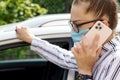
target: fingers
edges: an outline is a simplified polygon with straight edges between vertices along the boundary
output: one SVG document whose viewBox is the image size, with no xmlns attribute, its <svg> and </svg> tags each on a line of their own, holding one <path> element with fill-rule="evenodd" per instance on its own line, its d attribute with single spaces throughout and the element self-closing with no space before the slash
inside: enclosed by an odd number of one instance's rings
<svg viewBox="0 0 120 80">
<path fill-rule="evenodd" d="M 17 26 L 16 29 L 17 37 L 22 40 L 28 43 L 31 43 L 33 38 L 34 38 L 34 34 L 33 36 L 29 31 L 27 27 L 21 27 Z"/>
<path fill-rule="evenodd" d="M 82 44 L 81 42 L 83 50 L 86 54 L 89 50 L 90 46 L 88 42 L 88 39 L 84 36 L 82 36 Z"/>
<path fill-rule="evenodd" d="M 101 48 L 98 49 L 99 37 L 98 33 L 94 38 L 93 40 L 92 47 L 91 46 L 88 42 L 88 40 L 86 36 L 82 36 L 82 41 L 80 42 L 75 43 L 74 51 L 78 52 L 76 53 L 81 55 L 83 54 L 84 56 L 84 54 L 91 55 L 94 57 L 99 56 L 100 52 L 101 52 Z"/>
<path fill-rule="evenodd" d="M 102 46 L 99 46 L 99 41 L 100 37 L 97 33 L 95 37 L 93 40 L 93 48 L 92 46 L 93 52 L 97 53 L 93 55 L 97 57 L 95 58 L 99 58 L 100 52 L 101 54 Z"/>
<path fill-rule="evenodd" d="M 19 26 L 17 26 L 15 31 L 16 31 L 18 38 L 21 36 L 25 35 L 29 33 L 30 33 L 27 27 Z"/>
<path fill-rule="evenodd" d="M 22 34 L 24 34 L 25 33 L 27 29 L 25 27 L 17 26 L 15 31 L 16 31 L 18 39 Z"/>
<path fill-rule="evenodd" d="M 75 57 L 82 56 L 83 52 L 83 50 L 80 43 L 79 42 L 75 44 L 77 46 L 72 48 L 71 49 L 71 50 Z"/>
<path fill-rule="evenodd" d="M 83 54 L 89 54 L 90 48 L 90 46 L 86 37 L 84 36 L 82 36 L 82 41 L 80 42 L 75 43 L 75 45 L 74 49 L 77 53 L 82 55 Z"/>
<path fill-rule="evenodd" d="M 96 51 L 98 49 L 100 36 L 99 36 L 97 33 L 95 37 L 94 37 L 92 45 L 93 45 L 92 48 Z"/>
<path fill-rule="evenodd" d="M 71 51 L 76 58 L 78 56 L 78 52 L 76 51 L 74 47 L 70 49 L 72 50 Z"/>
<path fill-rule="evenodd" d="M 79 42 L 75 43 L 76 48 L 75 46 L 76 53 L 77 52 L 80 54 L 84 53 L 83 52 L 83 48 L 81 42 Z"/>
<path fill-rule="evenodd" d="M 27 27 L 19 26 L 17 26 L 15 31 L 17 32 L 21 32 L 21 31 L 29 29 Z"/>
<path fill-rule="evenodd" d="M 102 48 L 102 47 L 101 45 L 98 49 L 96 54 L 97 58 L 99 58 Z"/>
</svg>

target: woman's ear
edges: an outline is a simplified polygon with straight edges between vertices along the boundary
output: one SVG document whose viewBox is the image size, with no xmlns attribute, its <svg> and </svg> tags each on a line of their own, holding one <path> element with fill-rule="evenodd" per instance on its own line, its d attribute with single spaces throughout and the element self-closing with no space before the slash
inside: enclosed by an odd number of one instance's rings
<svg viewBox="0 0 120 80">
<path fill-rule="evenodd" d="M 103 20 L 102 22 L 107 26 L 109 26 L 109 24 L 107 20 Z"/>
</svg>

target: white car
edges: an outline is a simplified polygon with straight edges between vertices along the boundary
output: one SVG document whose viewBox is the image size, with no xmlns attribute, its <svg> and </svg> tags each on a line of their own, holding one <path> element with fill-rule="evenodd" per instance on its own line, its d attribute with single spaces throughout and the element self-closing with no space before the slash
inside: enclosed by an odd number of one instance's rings
<svg viewBox="0 0 120 80">
<path fill-rule="evenodd" d="M 48 41 L 53 44 L 57 45 L 68 50 L 70 50 L 73 45 L 73 41 L 72 41 L 70 33 L 71 29 L 68 23 L 68 22 L 70 19 L 70 14 L 53 14 L 51 15 L 46 15 L 40 16 L 33 18 L 31 18 L 27 20 L 22 22 L 16 23 L 0 26 L 0 68 L 1 78 L 7 79 L 8 78 L 14 80 L 20 79 L 24 79 L 29 80 L 27 79 L 34 80 L 75 80 L 76 75 L 77 73 L 73 71 L 65 69 L 62 68 L 50 62 L 45 59 L 41 58 L 40 56 L 36 55 L 37 54 L 29 49 L 30 45 L 18 39 L 15 32 L 16 26 L 25 26 L 30 28 L 31 33 L 32 33 L 40 38 Z M 120 32 L 120 28 L 118 27 L 117 28 L 116 30 L 118 34 Z M 120 21 L 118 25 L 119 27 Z M 15 76 L 17 77 L 14 77 Z"/>
<path fill-rule="evenodd" d="M 68 50 L 72 47 L 73 43 L 73 42 L 70 35 L 71 28 L 69 26 L 68 22 L 70 18 L 70 14 L 58 14 L 56 15 L 45 15 L 33 18 L 27 20 L 22 22 L 16 23 L 0 26 L 0 68 L 1 78 L 6 79 L 8 78 L 12 80 L 22 79 L 31 80 L 75 80 L 75 72 L 70 70 L 64 69 L 52 63 L 47 60 L 42 58 L 39 56 L 34 52 L 29 49 L 30 45 L 18 39 L 17 38 L 16 34 L 15 29 L 17 25 L 21 26 L 25 26 L 30 28 L 31 33 L 32 33 L 37 36 L 48 41 L 53 44 L 60 46 Z"/>
</svg>

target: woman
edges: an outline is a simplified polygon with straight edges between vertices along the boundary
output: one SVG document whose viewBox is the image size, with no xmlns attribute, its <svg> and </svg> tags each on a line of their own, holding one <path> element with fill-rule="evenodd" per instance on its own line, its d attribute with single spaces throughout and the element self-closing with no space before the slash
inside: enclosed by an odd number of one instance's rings
<svg viewBox="0 0 120 80">
<path fill-rule="evenodd" d="M 30 33 L 29 32 L 27 28 L 23 27 L 17 27 L 16 30 L 19 40 L 20 39 L 31 44 L 31 49 L 37 52 L 39 54 L 38 55 L 42 56 L 52 62 L 64 68 L 75 70 L 79 72 L 79 78 L 85 80 L 91 80 L 89 79 L 98 80 L 116 80 L 120 79 L 120 66 L 120 59 L 118 53 L 120 49 L 120 38 L 115 36 L 115 30 L 117 23 L 117 4 L 116 0 L 74 0 L 72 5 L 71 12 L 71 16 L 70 23 L 72 27 L 71 35 L 73 40 L 75 43 L 75 47 L 72 48 L 71 51 L 68 51 L 57 46 L 53 45 L 46 41 L 39 39 Z M 101 47 L 97 48 L 98 45 L 99 35 L 97 35 L 95 36 L 91 48 L 90 45 L 86 42 L 88 41 L 86 37 L 82 35 L 85 35 L 95 23 L 97 21 L 101 21 L 106 25 L 111 28 L 113 32 L 112 34 L 106 41 L 102 46 L 102 50 L 101 51 Z"/>
</svg>

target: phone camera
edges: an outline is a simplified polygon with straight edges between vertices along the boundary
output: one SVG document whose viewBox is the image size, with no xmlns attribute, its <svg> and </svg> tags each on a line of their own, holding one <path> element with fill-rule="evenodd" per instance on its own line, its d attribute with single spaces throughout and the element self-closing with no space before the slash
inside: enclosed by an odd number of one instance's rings
<svg viewBox="0 0 120 80">
<path fill-rule="evenodd" d="M 97 29 L 98 29 L 98 26 L 94 27 Z"/>
<path fill-rule="evenodd" d="M 102 29 L 101 25 L 99 28 L 100 29 Z"/>
<path fill-rule="evenodd" d="M 99 26 L 102 24 L 98 23 L 98 27 Z"/>
</svg>

